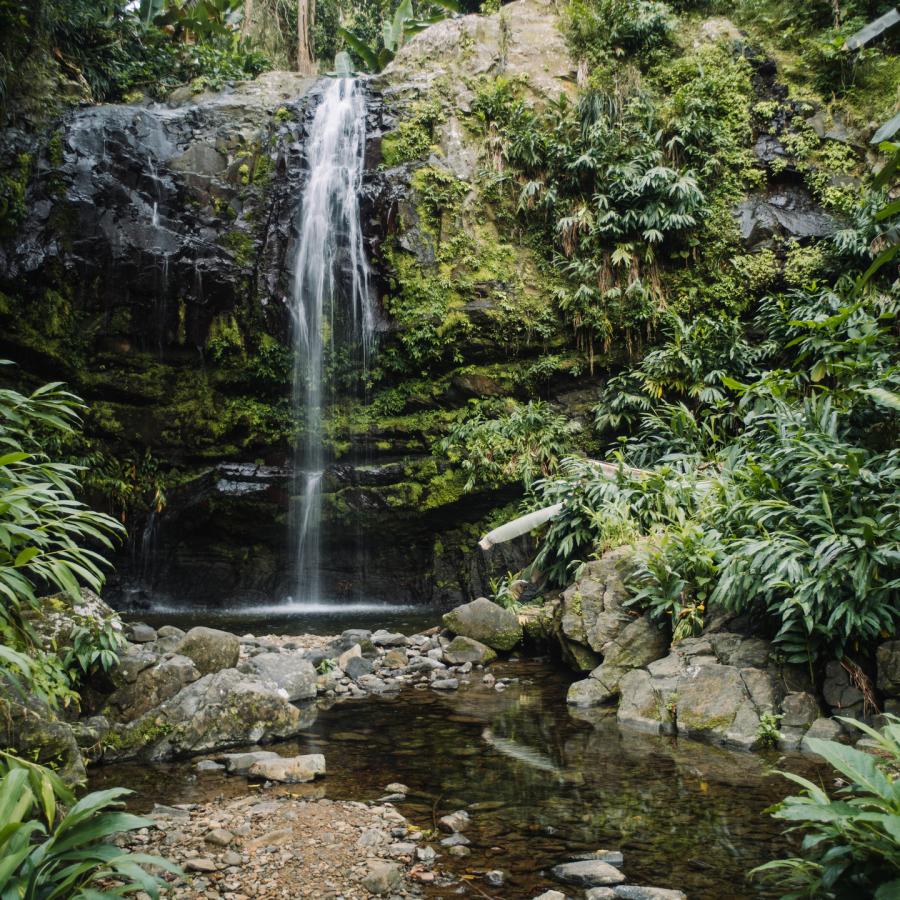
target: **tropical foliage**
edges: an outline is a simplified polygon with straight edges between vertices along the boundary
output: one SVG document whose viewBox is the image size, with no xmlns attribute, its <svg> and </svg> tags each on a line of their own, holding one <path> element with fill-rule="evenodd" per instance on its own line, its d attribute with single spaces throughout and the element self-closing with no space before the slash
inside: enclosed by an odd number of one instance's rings
<svg viewBox="0 0 900 900">
<path fill-rule="evenodd" d="M 369 43 L 362 37 L 342 26 L 338 28 L 338 33 L 346 42 L 348 46 L 370 72 L 378 72 L 392 61 L 397 52 L 409 38 L 453 13 L 460 12 L 460 4 L 454 0 L 430 0 L 425 4 L 420 4 L 419 14 L 415 14 L 412 0 L 402 0 L 392 15 L 383 20 L 380 39 Z"/>
<path fill-rule="evenodd" d="M 67 685 L 78 678 L 67 675 L 73 664 L 84 671 L 97 661 L 109 668 L 115 660 L 115 640 L 111 636 L 100 646 L 89 648 L 77 640 L 70 647 L 71 656 L 64 660 L 41 647 L 30 623 L 31 614 L 40 613 L 38 591 L 59 590 L 77 599 L 82 585 L 99 591 L 107 562 L 100 551 L 111 547 L 123 528 L 107 515 L 93 511 L 77 498 L 80 469 L 72 464 L 52 460 L 40 449 L 50 438 L 73 434 L 78 425 L 79 400 L 57 383 L 50 383 L 26 395 L 10 389 L 0 389 L 0 636 L 9 648 L 32 653 L 34 667 L 14 666 L 14 671 L 40 689 L 33 676 L 42 672 L 49 676 L 41 691 L 52 701 L 56 696 L 68 697 Z"/>
<path fill-rule="evenodd" d="M 793 773 L 781 773 L 804 789 L 801 794 L 788 797 L 772 811 L 775 818 L 791 824 L 788 831 L 802 834 L 801 856 L 771 861 L 755 869 L 752 874 L 776 884 L 784 893 L 783 900 L 810 898 L 825 900 L 865 896 L 881 900 L 891 900 L 900 894 L 900 784 L 895 776 L 900 766 L 900 718 L 888 715 L 886 724 L 878 731 L 853 719 L 842 720 L 849 726 L 862 730 L 869 738 L 876 753 L 865 752 L 836 742 L 809 738 L 810 748 L 828 762 L 843 777 L 844 785 L 832 799 L 821 786 Z"/>
<path fill-rule="evenodd" d="M 112 842 L 116 835 L 152 825 L 150 820 L 121 811 L 121 798 L 132 792 L 119 788 L 91 793 L 78 800 L 54 771 L 0 752 L 0 896 L 25 900 L 53 900 L 65 898 L 92 900 L 103 897 L 132 895 L 143 892 L 156 899 L 163 881 L 144 867 L 178 873 L 177 867 L 158 857 L 127 852 Z"/>
<path fill-rule="evenodd" d="M 578 423 L 554 411 L 548 404 L 538 401 L 530 401 L 526 404 L 511 404 L 505 408 L 489 404 L 474 404 L 468 413 L 455 423 L 437 447 L 467 475 L 466 491 L 478 486 L 496 487 L 521 481 L 528 487 L 537 477 L 545 477 L 555 472 L 561 458 L 573 450 L 573 439 L 581 429 Z"/>
</svg>

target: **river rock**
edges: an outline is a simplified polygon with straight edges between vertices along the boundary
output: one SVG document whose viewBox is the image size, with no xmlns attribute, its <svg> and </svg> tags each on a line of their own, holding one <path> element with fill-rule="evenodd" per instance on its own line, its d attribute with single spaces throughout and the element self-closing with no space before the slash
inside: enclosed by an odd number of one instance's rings
<svg viewBox="0 0 900 900">
<path fill-rule="evenodd" d="M 551 871 L 553 877 L 560 881 L 580 887 L 588 888 L 598 886 L 618 885 L 626 879 L 618 869 L 607 863 L 597 860 L 588 860 L 565 863 L 553 867 Z"/>
<path fill-rule="evenodd" d="M 227 632 L 202 626 L 198 626 L 189 630 L 177 645 L 176 652 L 192 660 L 202 675 L 212 674 L 221 670 L 234 668 L 238 663 L 240 655 L 240 643 L 237 636 Z"/>
<path fill-rule="evenodd" d="M 566 900 L 566 896 L 561 892 L 554 890 L 548 890 L 534 897 L 533 900 Z"/>
<path fill-rule="evenodd" d="M 315 698 L 317 691 L 316 683 L 317 675 L 312 663 L 296 653 L 264 653 L 254 657 L 241 665 L 240 669 L 256 675 L 261 681 L 274 683 L 276 687 L 285 691 L 288 699 L 293 702 Z"/>
<path fill-rule="evenodd" d="M 400 669 L 406 667 L 408 660 L 406 653 L 402 650 L 398 649 L 392 649 L 386 653 L 383 659 L 383 664 L 390 669 Z"/>
<path fill-rule="evenodd" d="M 403 869 L 399 864 L 379 859 L 371 859 L 366 861 L 366 871 L 361 880 L 363 887 L 371 893 L 379 896 L 390 892 L 399 886 L 403 878 Z"/>
<path fill-rule="evenodd" d="M 438 827 L 442 830 L 449 833 L 461 832 L 470 826 L 470 818 L 468 813 L 463 810 L 459 810 L 438 819 Z"/>
<path fill-rule="evenodd" d="M 376 646 L 389 647 L 404 646 L 407 642 L 407 637 L 400 633 L 393 633 L 380 629 L 371 634 L 371 642 Z"/>
<path fill-rule="evenodd" d="M 614 888 L 614 897 L 623 900 L 687 900 L 687 895 L 679 890 L 643 886 L 627 885 L 621 885 Z M 592 900 L 589 892 L 587 900 Z"/>
<path fill-rule="evenodd" d="M 877 649 L 877 687 L 885 694 L 889 696 L 900 696 L 900 639 L 883 643 Z"/>
<path fill-rule="evenodd" d="M 521 641 L 523 634 L 522 627 L 514 613 L 492 602 L 486 598 L 482 597 L 458 607 L 443 615 L 444 626 L 455 634 L 473 639 L 495 650 L 510 650 Z"/>
<path fill-rule="evenodd" d="M 225 764 L 226 769 L 230 774 L 241 775 L 247 775 L 252 765 L 257 762 L 262 760 L 279 758 L 279 754 L 273 751 L 252 751 L 252 752 L 225 754 L 221 757 Z"/>
<path fill-rule="evenodd" d="M 821 715 L 818 701 L 815 696 L 807 692 L 791 692 L 786 695 L 782 702 L 782 711 L 781 726 L 789 728 L 801 728 L 806 729 Z"/>
<path fill-rule="evenodd" d="M 310 754 L 286 758 L 278 756 L 255 761 L 249 768 L 248 776 L 284 783 L 302 783 L 310 781 L 320 775 L 324 775 L 326 770 L 325 757 L 320 754 Z"/>
<path fill-rule="evenodd" d="M 345 671 L 351 659 L 362 657 L 362 651 L 359 643 L 355 643 L 348 649 L 347 649 L 340 654 L 337 659 L 338 667 Z"/>
<path fill-rule="evenodd" d="M 264 743 L 293 736 L 302 729 L 310 714 L 315 715 L 314 707 L 304 715 L 279 691 L 230 668 L 204 676 L 184 688 L 173 697 L 129 724 L 112 730 L 106 755 L 112 759 L 166 760 L 177 756 L 192 755 L 243 744 Z"/>
<path fill-rule="evenodd" d="M 149 643 L 157 640 L 158 635 L 156 630 L 150 626 L 143 623 L 133 623 L 126 628 L 126 636 L 129 641 L 136 644 Z"/>
<path fill-rule="evenodd" d="M 459 635 L 455 637 L 443 650 L 443 656 L 446 662 L 452 665 L 459 665 L 467 663 L 486 665 L 498 657 L 496 652 L 486 645 L 474 639 Z"/>
<path fill-rule="evenodd" d="M 364 676 L 371 675 L 374 671 L 374 666 L 371 661 L 360 656 L 353 656 L 348 659 L 346 664 L 343 668 L 347 676 L 357 681 Z"/>
</svg>

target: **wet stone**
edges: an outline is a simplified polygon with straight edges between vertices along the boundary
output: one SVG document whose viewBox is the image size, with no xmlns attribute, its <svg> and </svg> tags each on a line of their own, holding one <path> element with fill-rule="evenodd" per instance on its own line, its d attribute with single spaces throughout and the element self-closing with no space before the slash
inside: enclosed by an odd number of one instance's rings
<svg viewBox="0 0 900 900">
<path fill-rule="evenodd" d="M 619 884 L 625 880 L 624 875 L 615 867 L 605 862 L 598 860 L 587 860 L 561 864 L 553 867 L 552 873 L 555 878 L 561 881 L 581 887 L 609 886 Z"/>
</svg>

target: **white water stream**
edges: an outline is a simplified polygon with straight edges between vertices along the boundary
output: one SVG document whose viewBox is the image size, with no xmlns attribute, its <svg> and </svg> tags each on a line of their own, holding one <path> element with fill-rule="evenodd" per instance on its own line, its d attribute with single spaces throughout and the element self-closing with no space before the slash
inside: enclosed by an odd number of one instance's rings
<svg viewBox="0 0 900 900">
<path fill-rule="evenodd" d="M 359 207 L 365 148 L 366 102 L 357 80 L 350 78 L 330 79 L 314 116 L 307 142 L 308 179 L 300 203 L 299 244 L 294 264 L 292 302 L 295 359 L 294 402 L 296 420 L 303 425 L 298 439 L 294 469 L 292 533 L 296 548 L 296 572 L 294 603 L 321 603 L 321 557 L 323 486 L 327 461 L 324 426 L 327 403 L 326 366 L 337 341 L 345 345 L 364 375 L 368 365 L 374 337 L 374 318 L 370 286 L 370 273 L 364 246 Z"/>
</svg>

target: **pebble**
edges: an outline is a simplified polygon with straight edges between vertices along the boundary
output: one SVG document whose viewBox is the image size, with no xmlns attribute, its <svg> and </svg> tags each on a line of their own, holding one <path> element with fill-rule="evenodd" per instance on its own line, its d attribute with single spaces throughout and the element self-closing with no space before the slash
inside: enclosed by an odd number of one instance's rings
<svg viewBox="0 0 900 900">
<path fill-rule="evenodd" d="M 234 838 L 234 835 L 229 831 L 220 828 L 216 828 L 207 833 L 204 838 L 205 842 L 222 847 L 228 846 Z"/>
<path fill-rule="evenodd" d="M 208 858 L 192 858 L 185 861 L 185 867 L 188 871 L 192 871 L 208 873 L 216 872 L 218 868 L 217 864 L 212 860 Z"/>
</svg>

